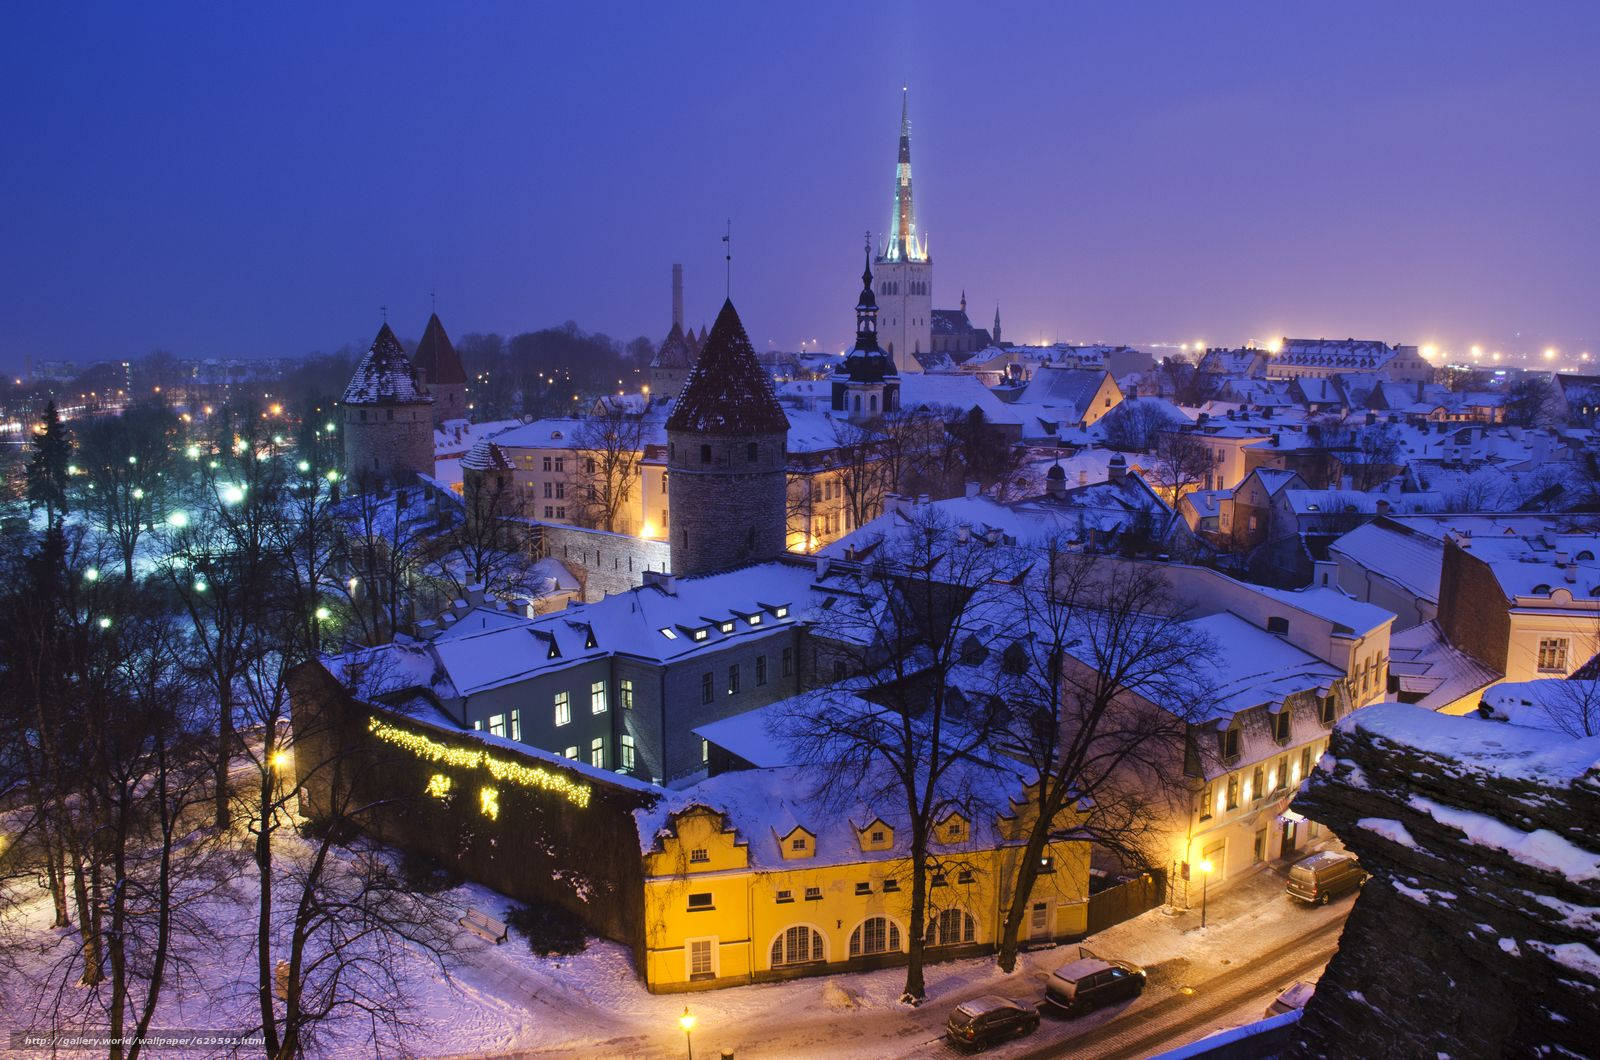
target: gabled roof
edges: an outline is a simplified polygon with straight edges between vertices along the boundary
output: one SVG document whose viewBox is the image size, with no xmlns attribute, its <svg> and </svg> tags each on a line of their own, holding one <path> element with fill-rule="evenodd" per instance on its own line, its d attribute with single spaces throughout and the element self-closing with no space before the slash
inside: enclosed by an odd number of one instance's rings
<svg viewBox="0 0 1600 1060">
<path fill-rule="evenodd" d="M 449 339 L 437 314 L 432 313 L 413 359 L 414 366 L 422 372 L 427 383 L 443 385 L 466 384 L 467 378 L 463 364 Z"/>
<path fill-rule="evenodd" d="M 419 392 L 413 366 L 390 327 L 385 322 L 353 375 L 341 399 L 345 405 L 429 404 L 433 399 Z"/>
<path fill-rule="evenodd" d="M 770 376 L 761 366 L 735 309 L 729 299 L 723 306 L 667 423 L 668 430 L 728 435 L 787 432 L 788 421 L 775 396 Z"/>
</svg>

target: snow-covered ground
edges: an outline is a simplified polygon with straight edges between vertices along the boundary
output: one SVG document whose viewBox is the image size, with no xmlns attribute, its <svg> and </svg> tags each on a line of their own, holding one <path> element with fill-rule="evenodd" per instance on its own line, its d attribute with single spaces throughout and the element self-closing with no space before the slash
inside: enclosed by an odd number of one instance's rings
<svg viewBox="0 0 1600 1060">
<path fill-rule="evenodd" d="M 1075 945 L 1024 953 L 1014 974 L 1001 974 L 989 956 L 928 966 L 928 1002 L 915 1011 L 898 1003 L 905 970 L 895 968 L 685 994 L 652 995 L 643 988 L 624 946 L 595 940 L 581 956 L 551 959 L 535 957 L 516 933 L 500 947 L 464 933 L 459 960 L 445 972 L 420 953 L 407 957 L 404 973 L 418 1030 L 403 1035 L 408 1054 L 430 1057 L 521 1055 L 680 1057 L 685 1048 L 677 1020 L 687 1007 L 696 1020 L 693 1044 L 707 1056 L 729 1047 L 741 1056 L 894 1057 L 920 1055 L 935 1047 L 950 1008 L 964 998 L 992 992 L 1037 1001 L 1048 973 L 1077 954 Z M 1207 928 L 1200 929 L 1198 909 L 1174 917 L 1157 910 L 1101 932 L 1086 943 L 1096 953 L 1142 963 L 1152 975 L 1141 1007 L 1206 988 L 1261 955 L 1343 919 L 1350 902 L 1310 911 L 1286 900 L 1280 878 L 1266 871 L 1211 894 Z M 255 893 L 246 876 L 213 902 L 207 916 L 220 932 L 193 974 L 178 982 L 154 1022 L 161 1027 L 245 1028 L 251 1025 L 253 966 L 249 935 Z M 23 977 L 0 981 L 0 1043 L 33 1020 L 29 989 L 71 941 L 48 928 L 48 897 L 41 891 L 21 909 L 22 927 L 41 947 L 23 963 Z M 1070 1021 L 1046 1021 L 1040 1033 L 1001 1052 L 1016 1052 L 1102 1028 L 1121 1014 L 1113 1010 Z M 468 883 L 446 894 L 450 907 L 500 913 L 511 902 L 490 890 Z M 363 1027 L 353 1021 L 342 1028 L 337 1049 L 321 1055 L 370 1055 L 372 1048 Z M 1283 984 L 1264 984 L 1261 998 L 1239 1008 L 1239 1017 L 1258 1011 Z M 283 840 L 289 854 L 297 840 Z"/>
</svg>

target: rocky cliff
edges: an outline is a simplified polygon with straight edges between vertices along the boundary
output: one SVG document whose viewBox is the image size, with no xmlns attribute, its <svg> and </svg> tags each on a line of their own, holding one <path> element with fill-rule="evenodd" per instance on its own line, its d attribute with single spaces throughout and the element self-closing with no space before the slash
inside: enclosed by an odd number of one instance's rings
<svg viewBox="0 0 1600 1060">
<path fill-rule="evenodd" d="M 1400 703 L 1362 709 L 1340 724 L 1321 763 L 1292 807 L 1331 828 L 1371 873 L 1344 930 L 1339 947 L 1300 1023 L 1300 1037 L 1287 1056 L 1392 1057 L 1593 1056 L 1600 1052 L 1600 739 L 1577 740 L 1543 729 L 1474 718 L 1448 717 Z"/>
</svg>

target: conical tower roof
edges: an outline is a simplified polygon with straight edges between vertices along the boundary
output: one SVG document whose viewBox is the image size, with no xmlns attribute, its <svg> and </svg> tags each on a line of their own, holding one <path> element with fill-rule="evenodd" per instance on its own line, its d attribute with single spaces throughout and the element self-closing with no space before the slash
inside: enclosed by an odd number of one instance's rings
<svg viewBox="0 0 1600 1060">
<path fill-rule="evenodd" d="M 384 323 L 356 370 L 343 395 L 343 403 L 347 405 L 428 404 L 433 400 L 419 391 L 412 363 L 388 324 Z"/>
<path fill-rule="evenodd" d="M 432 313 L 413 359 L 415 367 L 423 373 L 427 383 L 441 385 L 465 384 L 467 380 L 466 372 L 459 357 L 449 339 L 437 314 Z"/>
<path fill-rule="evenodd" d="M 675 321 L 651 363 L 651 367 L 666 368 L 692 368 L 694 356 L 690 340 L 686 338 L 680 325 Z"/>
<path fill-rule="evenodd" d="M 776 398 L 769 375 L 761 366 L 731 300 L 724 303 L 666 425 L 669 431 L 690 431 L 723 435 L 736 435 L 787 432 L 789 423 Z"/>
</svg>

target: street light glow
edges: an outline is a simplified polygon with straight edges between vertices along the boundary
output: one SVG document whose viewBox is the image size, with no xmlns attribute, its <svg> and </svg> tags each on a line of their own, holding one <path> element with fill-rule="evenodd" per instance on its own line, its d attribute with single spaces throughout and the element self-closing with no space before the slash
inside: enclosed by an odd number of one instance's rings
<svg viewBox="0 0 1600 1060">
<path fill-rule="evenodd" d="M 692 1016 L 686 1006 L 682 1015 L 677 1019 L 680 1026 L 686 1033 L 690 1032 L 697 1022 L 696 1017 Z"/>
<path fill-rule="evenodd" d="M 171 527 L 180 529 L 188 525 L 189 518 L 186 512 L 182 510 L 176 510 L 167 516 L 167 522 Z"/>
</svg>

